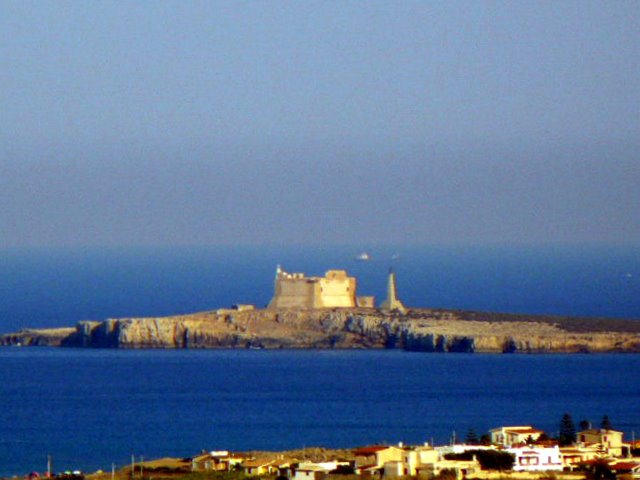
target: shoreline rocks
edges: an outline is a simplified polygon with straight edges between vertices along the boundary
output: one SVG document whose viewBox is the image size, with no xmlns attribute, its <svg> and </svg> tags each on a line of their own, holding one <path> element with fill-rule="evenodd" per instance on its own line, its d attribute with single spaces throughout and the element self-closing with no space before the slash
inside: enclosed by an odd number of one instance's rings
<svg viewBox="0 0 640 480">
<path fill-rule="evenodd" d="M 412 309 L 407 314 L 362 308 L 330 309 L 269 309 L 244 311 L 227 309 L 169 317 L 108 319 L 103 321 L 79 321 L 75 328 L 29 329 L 0 336 L 0 345 L 51 346 L 86 348 L 207 348 L 324 349 L 391 348 L 425 352 L 454 353 L 537 353 L 640 352 L 640 321 L 609 319 L 578 319 L 574 318 L 426 309 Z"/>
</svg>

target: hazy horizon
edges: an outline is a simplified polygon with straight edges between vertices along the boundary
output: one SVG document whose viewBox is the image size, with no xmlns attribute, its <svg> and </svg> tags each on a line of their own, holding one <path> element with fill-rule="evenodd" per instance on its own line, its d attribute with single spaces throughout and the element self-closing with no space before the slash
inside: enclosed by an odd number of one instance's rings
<svg viewBox="0 0 640 480">
<path fill-rule="evenodd" d="M 243 245 L 353 245 L 361 249 L 382 245 L 438 244 L 571 245 L 640 245 L 640 3 L 636 2 L 316 2 L 147 2 L 7 1 L 0 2 L 0 247 Z"/>
</svg>

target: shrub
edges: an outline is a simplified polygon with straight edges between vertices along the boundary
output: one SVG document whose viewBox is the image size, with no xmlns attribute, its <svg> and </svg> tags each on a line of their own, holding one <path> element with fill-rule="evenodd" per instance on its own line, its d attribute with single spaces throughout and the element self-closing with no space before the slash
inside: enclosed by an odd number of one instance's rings
<svg viewBox="0 0 640 480">
<path fill-rule="evenodd" d="M 456 480 L 457 478 L 456 471 L 453 469 L 443 469 L 439 474 L 434 477 L 434 480 Z"/>
<path fill-rule="evenodd" d="M 459 454 L 449 454 L 445 455 L 445 459 L 452 460 L 472 460 L 475 455 L 480 465 L 483 470 L 512 470 L 515 460 L 514 455 L 506 452 L 495 450 L 469 450 Z"/>
</svg>

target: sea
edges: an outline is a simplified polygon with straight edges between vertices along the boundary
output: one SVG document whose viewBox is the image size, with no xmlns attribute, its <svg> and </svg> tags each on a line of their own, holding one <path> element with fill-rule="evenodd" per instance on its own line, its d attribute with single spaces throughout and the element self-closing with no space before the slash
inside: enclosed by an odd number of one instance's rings
<svg viewBox="0 0 640 480">
<path fill-rule="evenodd" d="M 564 412 L 571 414 L 576 423 L 586 418 L 596 424 L 604 414 L 629 438 L 640 433 L 640 354 L 524 355 L 431 354 L 396 351 L 142 350 L 138 351 L 8 347 L 0 349 L 0 477 L 45 470 L 49 455 L 55 471 L 119 468 L 135 458 L 186 457 L 205 450 L 278 450 L 316 446 L 347 447 L 377 443 L 447 443 L 464 438 L 470 428 L 480 435 L 493 427 L 508 424 L 531 424 L 554 435 Z M 504 312 L 622 318 L 640 322 L 640 249 L 627 246 L 574 246 L 513 247 L 493 246 L 281 247 L 65 248 L 0 249 L 0 333 L 26 328 L 74 325 L 78 320 L 167 315 L 209 310 L 242 302 L 264 306 L 271 297 L 276 266 L 319 276 L 329 269 L 342 268 L 358 278 L 358 293 L 384 299 L 388 269 L 396 271 L 399 296 L 409 306 Z M 365 250 L 372 259 L 366 262 L 355 260 Z"/>
</svg>

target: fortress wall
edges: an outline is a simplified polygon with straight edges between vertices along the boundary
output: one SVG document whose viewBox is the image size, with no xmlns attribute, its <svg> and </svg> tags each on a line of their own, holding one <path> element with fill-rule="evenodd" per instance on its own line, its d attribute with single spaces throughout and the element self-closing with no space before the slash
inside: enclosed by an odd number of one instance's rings
<svg viewBox="0 0 640 480">
<path fill-rule="evenodd" d="M 326 277 L 319 280 L 320 292 L 319 304 L 318 307 L 323 307 L 327 308 L 336 307 L 356 307 L 356 281 L 354 277 L 349 277 L 345 276 Z"/>
<path fill-rule="evenodd" d="M 356 306 L 356 293 L 357 283 L 355 278 L 347 275 L 346 271 L 340 270 L 329 270 L 324 277 L 306 277 L 300 273 L 288 273 L 278 269 L 276 275 L 274 296 L 269 305 L 270 308 L 331 308 L 338 307 L 351 308 Z"/>
<path fill-rule="evenodd" d="M 269 306 L 271 308 L 313 308 L 315 305 L 317 282 L 310 279 L 278 278 L 275 284 L 275 294 Z"/>
<path fill-rule="evenodd" d="M 356 298 L 356 302 L 358 307 L 367 308 L 375 308 L 375 297 L 373 296 L 359 296 Z"/>
</svg>

